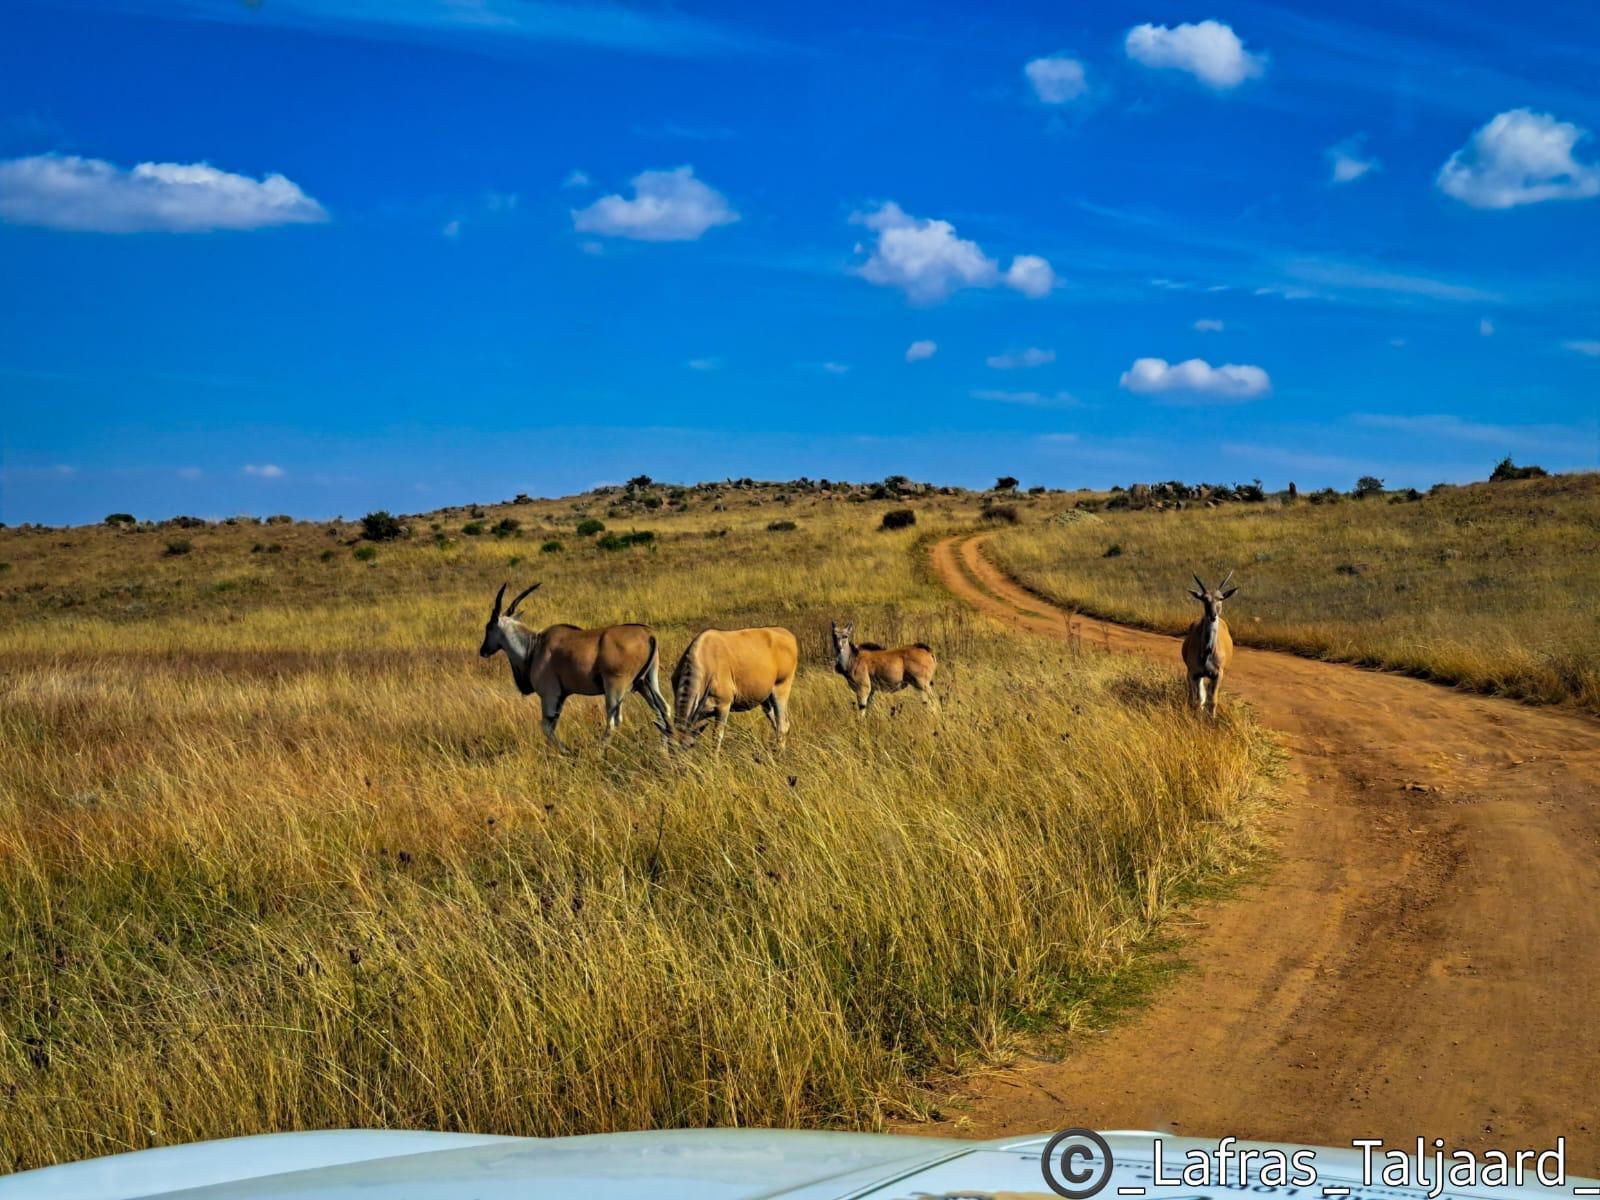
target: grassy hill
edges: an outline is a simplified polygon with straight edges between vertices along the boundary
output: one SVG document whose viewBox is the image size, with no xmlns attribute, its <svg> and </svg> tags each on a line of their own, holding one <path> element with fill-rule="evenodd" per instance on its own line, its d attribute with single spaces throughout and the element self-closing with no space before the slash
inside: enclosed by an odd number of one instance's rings
<svg viewBox="0 0 1600 1200">
<path fill-rule="evenodd" d="M 1227 613 L 1236 640 L 1335 660 L 1394 668 L 1494 693 L 1545 702 L 1570 701 L 1600 712 L 1600 474 L 1584 474 L 1441 488 L 1420 497 L 1389 495 L 1290 503 L 1277 497 L 1258 503 L 1115 510 L 1096 497 L 1090 510 L 1044 511 L 993 539 L 992 553 L 1012 574 L 1044 594 L 1097 615 L 1176 633 L 1197 618 L 1198 606 L 1185 594 L 1195 571 L 1213 583 L 1231 569 L 1240 588 Z"/>
</svg>

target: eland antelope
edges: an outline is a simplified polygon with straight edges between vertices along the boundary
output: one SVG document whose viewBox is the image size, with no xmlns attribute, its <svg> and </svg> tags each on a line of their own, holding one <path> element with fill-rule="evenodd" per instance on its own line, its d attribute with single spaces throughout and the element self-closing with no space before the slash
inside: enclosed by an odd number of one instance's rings
<svg viewBox="0 0 1600 1200">
<path fill-rule="evenodd" d="M 604 696 L 607 741 L 620 723 L 620 707 L 629 690 L 638 692 L 651 707 L 663 737 L 671 733 L 671 717 L 658 683 L 658 640 L 650 627 L 640 624 L 623 624 L 588 630 L 561 623 L 536 632 L 514 618 L 518 605 L 541 584 L 535 583 L 518 595 L 502 613 L 502 602 L 508 585 L 501 584 L 479 653 L 486 659 L 504 649 L 517 687 L 522 694 L 540 697 L 543 733 L 559 751 L 567 752 L 555 732 L 565 699 L 571 695 Z"/>
<path fill-rule="evenodd" d="M 1197 587 L 1189 593 L 1204 606 L 1204 615 L 1189 628 L 1183 640 L 1181 649 L 1188 676 L 1189 703 L 1215 718 L 1217 694 L 1225 671 L 1230 662 L 1233 648 L 1228 626 L 1221 613 L 1223 603 L 1238 590 L 1229 586 L 1232 576 L 1231 570 L 1215 589 L 1208 589 L 1198 575 L 1194 576 Z"/>
<path fill-rule="evenodd" d="M 852 640 L 854 625 L 852 621 L 841 627 L 836 623 L 831 624 L 831 634 L 835 655 L 835 671 L 846 680 L 854 694 L 859 718 L 864 718 L 873 695 L 878 690 L 893 692 L 910 685 L 919 693 L 924 701 L 937 711 L 940 706 L 931 686 L 937 663 L 931 648 L 922 642 L 887 650 L 874 643 L 855 644 Z"/>
<path fill-rule="evenodd" d="M 720 751 L 729 713 L 761 707 L 771 723 L 781 750 L 789 729 L 788 704 L 799 657 L 798 643 L 792 631 L 776 627 L 729 630 L 708 629 L 698 634 L 686 648 L 673 673 L 677 745 L 692 746 L 706 720 L 716 720 L 716 746 Z"/>
</svg>

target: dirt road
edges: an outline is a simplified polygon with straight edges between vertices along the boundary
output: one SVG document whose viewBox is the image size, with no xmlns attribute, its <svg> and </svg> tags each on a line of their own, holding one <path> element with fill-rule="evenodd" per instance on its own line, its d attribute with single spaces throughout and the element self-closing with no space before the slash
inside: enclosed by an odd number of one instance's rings
<svg viewBox="0 0 1600 1200">
<path fill-rule="evenodd" d="M 1244 896 L 1204 907 L 1183 954 L 1195 964 L 1135 1018 L 1075 1045 L 1063 1061 L 1028 1060 L 1003 1075 L 980 1077 L 932 1132 L 987 1137 L 1081 1125 L 1349 1146 L 1355 1136 L 1411 1145 L 1419 1134 L 1471 1149 L 1545 1147 L 1566 1136 L 1568 1171 L 1600 1176 L 1600 723 L 1576 714 L 1461 693 L 1424 681 L 1239 647 L 1220 702 L 1245 698 L 1292 752 L 1285 806 L 1274 833 L 1281 860 Z M 1068 614 L 1016 585 L 982 556 L 982 538 L 944 540 L 933 548 L 935 570 L 952 593 L 1005 624 L 1043 637 L 1067 637 Z M 1083 643 L 1151 655 L 1181 671 L 1177 639 L 1072 616 Z"/>
</svg>

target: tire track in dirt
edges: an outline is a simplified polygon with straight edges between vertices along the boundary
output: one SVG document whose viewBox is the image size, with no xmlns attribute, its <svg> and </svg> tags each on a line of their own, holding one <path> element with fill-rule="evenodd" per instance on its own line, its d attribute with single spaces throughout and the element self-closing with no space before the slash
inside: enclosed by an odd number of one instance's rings
<svg viewBox="0 0 1600 1200">
<path fill-rule="evenodd" d="M 1239 646 L 1219 702 L 1245 698 L 1291 752 L 1284 805 L 1273 829 L 1278 861 L 1246 895 L 1201 907 L 1183 955 L 1194 964 L 1135 1017 L 1073 1045 L 1063 1061 L 1028 1058 L 1009 1071 L 970 1079 L 947 1120 L 919 1127 L 925 1132 L 988 1137 L 1082 1125 L 1345 1146 L 1359 1136 L 1410 1146 L 1419 1134 L 1471 1149 L 1545 1147 L 1566 1136 L 1568 1171 L 1600 1175 L 1600 723 L 1574 713 L 1463 693 L 1411 678 Z M 1016 630 L 1153 657 L 1181 671 L 1177 639 L 1072 614 L 1019 586 L 984 557 L 982 536 L 937 542 L 932 565 L 948 590 L 983 613 Z"/>
</svg>

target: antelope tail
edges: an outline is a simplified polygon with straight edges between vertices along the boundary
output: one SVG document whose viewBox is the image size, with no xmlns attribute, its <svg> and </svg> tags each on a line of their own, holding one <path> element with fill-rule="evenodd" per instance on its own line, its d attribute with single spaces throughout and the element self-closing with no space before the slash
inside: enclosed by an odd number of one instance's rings
<svg viewBox="0 0 1600 1200">
<path fill-rule="evenodd" d="M 665 707 L 660 692 L 658 679 L 659 657 L 659 650 L 657 638 L 653 634 L 650 638 L 650 651 L 647 660 L 633 682 L 634 689 L 642 692 L 656 714 L 657 722 L 663 735 L 671 735 L 671 714 L 664 711 Z"/>
</svg>

